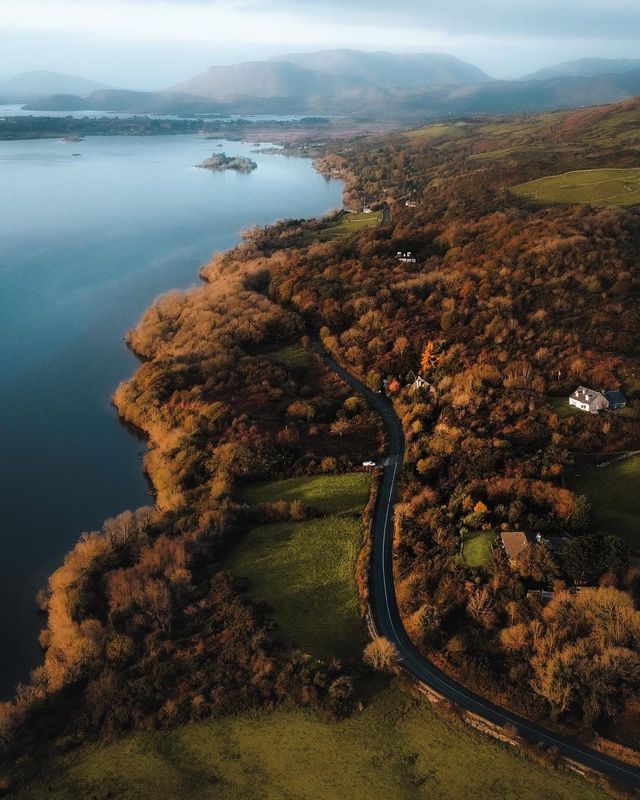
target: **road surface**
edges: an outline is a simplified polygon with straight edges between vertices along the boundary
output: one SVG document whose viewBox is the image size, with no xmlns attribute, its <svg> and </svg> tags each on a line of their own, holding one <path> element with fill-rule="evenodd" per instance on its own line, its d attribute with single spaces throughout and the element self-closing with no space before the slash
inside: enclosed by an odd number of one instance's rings
<svg viewBox="0 0 640 800">
<path fill-rule="evenodd" d="M 403 464 L 404 438 L 401 422 L 384 394 L 374 392 L 356 379 L 319 347 L 319 353 L 329 368 L 349 384 L 380 414 L 386 427 L 389 444 L 388 456 L 385 460 L 372 526 L 372 545 L 370 585 L 370 600 L 374 623 L 378 634 L 392 642 L 397 649 L 402 667 L 417 679 L 456 704 L 494 724 L 514 726 L 521 737 L 529 741 L 556 748 L 561 754 L 578 763 L 633 786 L 640 787 L 640 769 L 594 750 L 570 738 L 554 732 L 496 705 L 470 690 L 437 668 L 414 647 L 403 627 L 397 606 L 393 573 L 393 505 L 397 478 Z"/>
</svg>

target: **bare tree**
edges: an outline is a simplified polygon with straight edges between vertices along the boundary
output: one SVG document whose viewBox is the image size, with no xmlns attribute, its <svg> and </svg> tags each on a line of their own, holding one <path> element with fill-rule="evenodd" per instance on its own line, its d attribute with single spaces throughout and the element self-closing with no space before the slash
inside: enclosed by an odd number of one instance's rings
<svg viewBox="0 0 640 800">
<path fill-rule="evenodd" d="M 399 655 L 394 644 L 384 637 L 376 637 L 364 648 L 363 661 L 373 669 L 382 672 L 391 672 L 396 664 L 399 660 Z"/>
</svg>

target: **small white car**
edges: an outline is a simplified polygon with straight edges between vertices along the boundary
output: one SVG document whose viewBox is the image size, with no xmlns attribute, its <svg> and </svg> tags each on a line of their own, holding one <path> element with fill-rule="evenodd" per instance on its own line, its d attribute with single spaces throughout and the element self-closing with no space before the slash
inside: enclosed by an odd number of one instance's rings
<svg viewBox="0 0 640 800">
<path fill-rule="evenodd" d="M 376 465 L 377 464 L 373 461 L 364 461 L 362 464 L 363 467 L 375 467 Z"/>
</svg>

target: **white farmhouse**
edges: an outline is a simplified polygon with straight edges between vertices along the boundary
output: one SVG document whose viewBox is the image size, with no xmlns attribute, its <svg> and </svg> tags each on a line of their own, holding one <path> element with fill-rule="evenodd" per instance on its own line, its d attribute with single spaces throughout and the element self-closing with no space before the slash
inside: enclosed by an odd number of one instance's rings
<svg viewBox="0 0 640 800">
<path fill-rule="evenodd" d="M 583 411 L 594 413 L 605 410 L 609 408 L 609 402 L 604 393 L 586 387 L 579 386 L 572 394 L 569 399 L 569 404 Z"/>
</svg>

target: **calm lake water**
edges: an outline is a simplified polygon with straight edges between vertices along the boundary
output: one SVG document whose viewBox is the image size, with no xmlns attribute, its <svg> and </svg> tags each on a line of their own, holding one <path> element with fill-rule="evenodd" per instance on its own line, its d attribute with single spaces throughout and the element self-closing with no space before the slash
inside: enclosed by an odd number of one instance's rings
<svg viewBox="0 0 640 800">
<path fill-rule="evenodd" d="M 243 228 L 285 217 L 314 216 L 341 205 L 342 183 L 319 177 L 308 160 L 253 153 L 249 144 L 209 141 L 189 136 L 140 138 L 97 137 L 73 144 L 52 140 L 0 143 L 0 697 L 5 698 L 41 659 L 36 637 L 45 620 L 36 613 L 34 596 L 82 532 L 98 528 L 105 517 L 151 502 L 140 464 L 141 443 L 120 424 L 109 400 L 118 383 L 134 371 L 137 362 L 124 346 L 123 336 L 159 292 L 196 283 L 198 268 L 216 251 L 232 247 Z M 250 156 L 260 165 L 252 174 L 214 173 L 193 167 L 214 151 Z"/>
</svg>

